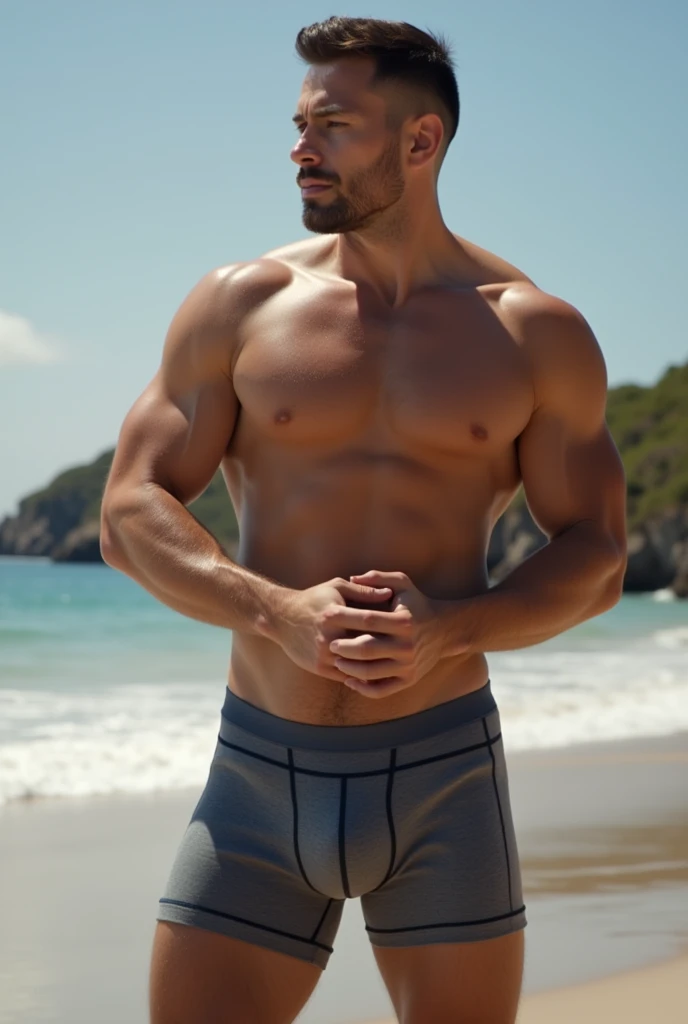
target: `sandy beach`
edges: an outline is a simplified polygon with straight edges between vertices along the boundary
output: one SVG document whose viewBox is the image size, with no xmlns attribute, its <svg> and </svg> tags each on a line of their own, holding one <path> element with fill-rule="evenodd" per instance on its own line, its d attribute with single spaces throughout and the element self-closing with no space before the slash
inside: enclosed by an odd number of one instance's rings
<svg viewBox="0 0 688 1024">
<path fill-rule="evenodd" d="M 604 980 L 525 997 L 520 1006 L 517 1024 L 617 1024 L 646 1024 L 651 1020 L 660 1020 L 665 1024 L 685 1024 L 688 989 L 688 955 L 667 963 L 614 976 Z M 371 1024 L 395 1024 L 393 1018 L 368 1023 Z"/>
<path fill-rule="evenodd" d="M 660 1019 L 666 1024 L 685 1020 L 688 999 L 688 740 L 684 734 L 659 739 L 599 744 L 509 756 L 512 798 L 522 863 L 529 918 L 524 995 L 518 1024 L 624 1022 Z M 0 931 L 0 1024 L 122 1024 L 146 1024 L 147 972 L 157 903 L 178 842 L 200 791 L 191 790 L 132 796 L 13 802 L 0 810 L 0 893 L 4 927 Z M 365 938 L 356 901 L 345 914 L 332 961 L 299 1024 L 333 1024 L 388 1019 L 391 1010 Z"/>
</svg>

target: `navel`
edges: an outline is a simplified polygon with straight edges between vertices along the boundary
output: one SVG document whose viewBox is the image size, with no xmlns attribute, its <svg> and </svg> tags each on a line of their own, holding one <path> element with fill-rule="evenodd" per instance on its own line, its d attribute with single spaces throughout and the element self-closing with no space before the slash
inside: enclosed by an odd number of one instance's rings
<svg viewBox="0 0 688 1024">
<path fill-rule="evenodd" d="M 293 419 L 292 414 L 290 410 L 286 408 L 281 408 L 275 413 L 274 418 L 274 422 L 278 424 L 284 424 L 288 423 Z"/>
<path fill-rule="evenodd" d="M 488 439 L 488 432 L 485 427 L 478 423 L 472 423 L 470 427 L 470 431 L 472 436 L 477 440 L 483 441 Z"/>
</svg>

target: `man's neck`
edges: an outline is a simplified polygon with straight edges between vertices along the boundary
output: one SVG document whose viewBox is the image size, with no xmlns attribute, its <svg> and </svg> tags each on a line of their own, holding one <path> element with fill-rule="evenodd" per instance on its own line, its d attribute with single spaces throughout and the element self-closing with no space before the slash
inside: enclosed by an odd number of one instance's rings
<svg viewBox="0 0 688 1024">
<path fill-rule="evenodd" d="M 358 231 L 340 234 L 337 239 L 335 254 L 338 273 L 344 278 L 365 284 L 379 295 L 380 299 L 391 308 L 398 308 L 405 303 L 413 292 L 453 278 L 466 258 L 459 243 L 445 225 L 434 195 L 431 202 L 408 201 L 398 204 L 378 217 L 370 226 Z"/>
</svg>

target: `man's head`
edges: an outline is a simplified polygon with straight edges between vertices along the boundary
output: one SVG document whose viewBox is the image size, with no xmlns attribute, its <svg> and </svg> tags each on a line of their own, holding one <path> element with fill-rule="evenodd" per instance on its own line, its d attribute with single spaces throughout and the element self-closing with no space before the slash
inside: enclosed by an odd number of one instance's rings
<svg viewBox="0 0 688 1024">
<path fill-rule="evenodd" d="M 456 80 L 447 45 L 441 39 L 405 23 L 371 19 L 334 17 L 301 29 L 296 39 L 297 54 L 311 66 L 304 82 L 295 121 L 300 137 L 291 155 L 300 168 L 297 180 L 302 186 L 305 227 L 323 233 L 353 231 L 367 226 L 400 201 L 414 172 L 435 183 L 446 150 L 458 127 L 460 106 Z M 314 190 L 317 181 L 323 191 Z"/>
</svg>

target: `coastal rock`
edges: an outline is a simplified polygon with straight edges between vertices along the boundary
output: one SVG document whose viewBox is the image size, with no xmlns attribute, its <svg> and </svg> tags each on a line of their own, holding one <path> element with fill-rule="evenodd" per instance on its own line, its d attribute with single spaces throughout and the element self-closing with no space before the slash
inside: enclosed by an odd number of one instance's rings
<svg viewBox="0 0 688 1024">
<path fill-rule="evenodd" d="M 56 546 L 61 543 L 70 531 L 78 526 L 82 517 L 86 503 L 79 495 L 68 495 L 53 499 L 34 500 L 30 498 L 20 503 L 19 514 L 15 517 L 7 517 L 0 525 L 0 554 L 12 554 L 28 556 L 51 556 Z"/>
<path fill-rule="evenodd" d="M 643 592 L 660 590 L 671 586 L 676 576 L 676 569 L 665 555 L 662 545 L 655 545 L 646 524 L 630 532 L 628 539 L 628 563 L 624 583 L 624 592 Z"/>
<path fill-rule="evenodd" d="M 546 544 L 547 540 L 535 523 L 525 503 L 507 509 L 495 526 L 490 543 L 487 562 L 489 575 L 492 582 L 498 582 L 510 573 L 524 559 Z"/>
<path fill-rule="evenodd" d="M 34 517 L 21 514 L 15 517 L 8 517 L 0 523 L 0 555 L 35 556 L 49 556 L 54 540 L 50 525 L 50 519 L 48 515 Z"/>
<path fill-rule="evenodd" d="M 52 560 L 58 562 L 103 562 L 100 550 L 100 520 L 92 520 L 71 530 L 67 535 L 51 552 Z"/>
<path fill-rule="evenodd" d="M 677 573 L 673 583 L 672 588 L 677 597 L 688 599 L 688 541 L 676 545 L 674 549 L 674 554 L 676 561 L 677 569 Z"/>
</svg>

